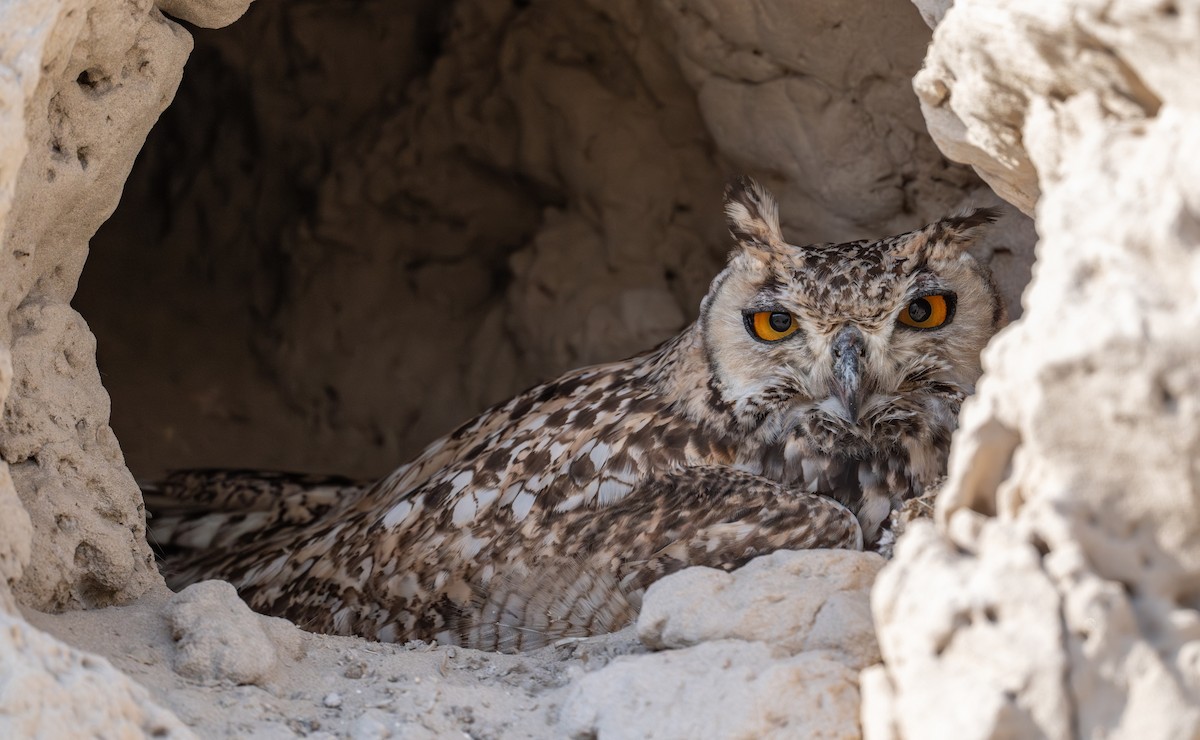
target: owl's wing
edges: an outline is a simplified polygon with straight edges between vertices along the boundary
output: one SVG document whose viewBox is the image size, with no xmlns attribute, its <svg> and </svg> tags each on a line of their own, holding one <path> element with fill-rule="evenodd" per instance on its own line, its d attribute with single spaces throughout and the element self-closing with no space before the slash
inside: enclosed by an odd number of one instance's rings
<svg viewBox="0 0 1200 740">
<path fill-rule="evenodd" d="M 412 462 L 401 466 L 374 484 L 342 477 L 299 474 L 259 470 L 195 469 L 174 472 L 162 482 L 140 484 L 149 517 L 150 540 L 161 552 L 180 556 L 168 568 L 182 565 L 186 552 L 189 570 L 201 573 L 206 564 L 228 559 L 230 547 L 243 544 L 256 548 L 259 543 L 285 533 L 290 528 L 315 522 L 337 505 L 353 506 L 358 499 L 368 509 L 382 500 L 398 501 L 444 485 L 464 472 L 482 470 L 493 456 L 479 454 L 502 440 L 533 440 L 541 436 L 539 427 L 531 426 L 530 418 L 545 418 L 586 392 L 595 392 L 594 378 L 610 379 L 617 364 L 575 370 L 554 381 L 533 387 L 504 403 L 493 406 L 449 434 L 432 441 Z M 515 477 L 526 471 L 518 462 L 507 472 Z"/>
<path fill-rule="evenodd" d="M 572 455 L 587 436 L 580 433 L 614 415 L 615 407 L 604 411 L 587 408 L 599 406 L 604 398 L 618 400 L 632 391 L 622 380 L 631 380 L 639 374 L 644 353 L 627 360 L 579 368 L 550 381 L 532 387 L 504 402 L 492 406 L 448 434 L 433 441 L 411 462 L 401 466 L 380 481 L 378 488 L 381 494 L 400 495 L 435 486 L 448 475 L 452 478 L 468 470 L 474 473 L 494 472 L 486 469 L 504 466 L 507 476 L 537 477 L 523 461 L 528 458 L 531 464 L 544 456 L 537 454 L 566 444 Z M 563 456 L 558 449 L 555 458 Z"/>
<path fill-rule="evenodd" d="M 621 628 L 636 620 L 643 592 L 654 581 L 691 565 L 733 570 L 760 555 L 783 549 L 862 548 L 862 534 L 857 519 L 845 506 L 827 497 L 790 490 L 771 480 L 726 466 L 698 466 L 684 468 L 648 478 L 627 498 L 596 509 L 570 511 L 549 523 L 547 535 L 562 544 L 554 551 L 519 558 L 522 565 L 493 577 L 471 605 L 457 609 L 447 618 L 451 640 L 471 647 L 507 651 L 532 649 L 562 638 L 607 633 Z"/>
<path fill-rule="evenodd" d="M 147 510 L 151 512 L 148 522 L 150 541 L 163 553 L 195 550 L 222 549 L 247 538 L 257 539 L 286 527 L 293 527 L 315 521 L 336 504 L 361 492 L 368 483 L 343 477 L 238 469 L 193 469 L 173 472 L 161 482 L 140 485 Z"/>
</svg>

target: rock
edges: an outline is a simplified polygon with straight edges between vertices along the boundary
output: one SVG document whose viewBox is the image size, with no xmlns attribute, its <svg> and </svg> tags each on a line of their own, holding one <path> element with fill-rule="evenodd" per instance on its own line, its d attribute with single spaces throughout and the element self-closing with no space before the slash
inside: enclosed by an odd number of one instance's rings
<svg viewBox="0 0 1200 740">
<path fill-rule="evenodd" d="M 1039 178 L 1053 177 L 1057 159 L 1068 147 L 1053 137 L 1041 147 L 1042 135 L 1068 122 L 1053 112 L 1048 102 L 1071 99 L 1100 107 L 1111 120 L 1140 120 L 1157 109 L 1161 99 L 1139 74 L 1125 74 L 1126 64 L 1143 66 L 1157 55 L 1151 50 L 1165 32 L 1181 46 L 1166 66 L 1172 67 L 1168 78 L 1187 77 L 1188 72 L 1200 72 L 1200 64 L 1184 48 L 1195 51 L 1195 39 L 1182 35 L 1183 21 L 1134 2 L 1126 3 L 1119 22 L 1098 3 L 1082 1 L 1045 7 L 1034 0 L 1006 0 L 993 13 L 993 4 L 966 0 L 945 14 L 937 29 L 924 67 L 913 80 L 930 133 L 943 151 L 954 160 L 969 163 L 1000 196 L 1031 214 L 1040 192 Z M 1030 157 L 1035 145 L 1046 161 L 1036 168 Z M 1101 53 L 1091 53 L 1098 39 L 1111 44 Z M 1187 97 L 1195 93 L 1178 90 L 1178 82 L 1161 80 Z M 1186 69 L 1173 67 L 1187 59 Z M 1080 9 L 1078 14 L 1066 11 L 1070 6 Z"/>
<path fill-rule="evenodd" d="M 894 722 L 899 713 L 894 705 L 895 695 L 887 669 L 882 664 L 865 668 L 859 675 L 859 682 L 861 698 L 861 709 L 860 716 L 864 738 L 875 740 L 896 740 L 901 737 L 900 733 Z"/>
<path fill-rule="evenodd" d="M 925 69 L 915 82 L 933 133 L 949 156 L 969 159 L 1004 196 L 1038 214 L 1039 260 L 1021 321 L 998 336 L 985 353 L 985 376 L 964 410 L 951 455 L 949 474 L 935 511 L 936 529 L 914 525 L 877 581 L 873 599 L 886 673 L 863 683 L 865 704 L 891 715 L 864 724 L 882 737 L 1020 735 L 1051 737 L 1193 737 L 1200 734 L 1200 607 L 1193 577 L 1200 565 L 1200 480 L 1194 463 L 1200 444 L 1200 290 L 1196 245 L 1200 237 L 1200 97 L 1187 81 L 1200 72 L 1200 6 L 1195 3 L 966 1 L 956 3 L 938 26 Z"/>
<path fill-rule="evenodd" d="M 30 559 L 32 534 L 32 523 L 13 486 L 7 465 L 0 459 L 0 611 L 16 615 L 16 604 L 11 592 L 12 583 L 19 579 Z M 0 342 L 0 410 L 4 407 L 11 383 L 12 375 L 11 356 L 7 347 Z"/>
<path fill-rule="evenodd" d="M 201 681 L 225 681 L 241 684 L 261 684 L 275 668 L 278 658 L 275 645 L 264 630 L 260 616 L 253 613 L 239 597 L 231 584 L 223 581 L 204 581 L 188 587 L 173 597 L 163 611 L 177 646 L 173 666 L 179 674 Z"/>
<path fill-rule="evenodd" d="M 230 24 L 239 19 L 246 11 L 253 0 L 156 0 L 156 4 L 161 11 L 171 16 L 185 20 L 195 25 L 207 28 L 219 28 Z"/>
<path fill-rule="evenodd" d="M 732 573 L 700 567 L 686 569 L 654 583 L 645 594 L 637 625 L 638 637 L 647 645 L 656 649 L 684 647 L 712 641 L 734 639 L 763 642 L 793 655 L 807 651 L 827 651 L 854 668 L 861 668 L 879 661 L 868 597 L 871 586 L 884 561 L 878 554 L 841 550 L 812 550 L 808 551 L 782 551 L 760 557 Z"/>
<path fill-rule="evenodd" d="M 259 624 L 276 648 L 279 657 L 294 661 L 300 661 L 307 655 L 309 634 L 300 629 L 293 623 L 286 619 L 257 615 L 259 620 Z"/>
<path fill-rule="evenodd" d="M 900 687 L 895 702 L 904 709 L 893 719 L 901 737 L 950 737 L 975 738 L 1044 736 L 1066 738 L 1070 736 L 1070 696 L 1063 681 L 1068 661 L 1061 651 L 1064 637 L 1060 617 L 1060 598 L 1049 578 L 1042 571 L 1038 549 L 998 527 L 988 531 L 975 557 L 959 554 L 952 544 L 938 537 L 929 522 L 917 521 L 897 543 L 896 558 L 905 568 L 884 568 L 873 593 L 873 606 L 890 685 Z M 872 684 L 864 684 L 864 706 L 876 703 Z"/>
<path fill-rule="evenodd" d="M 676 651 L 618 658 L 605 667 L 578 680 L 566 696 L 561 711 L 561 731 L 573 738 L 643 738 L 749 737 L 759 738 L 855 738 L 859 736 L 857 672 L 823 653 L 805 653 L 798 656 L 781 658 L 766 645 L 726 639 Z"/>
<path fill-rule="evenodd" d="M 0 452 L 9 460 L 12 477 L 36 532 L 29 562 L 15 588 L 20 601 L 49 611 L 78 605 L 103 606 L 123 601 L 159 579 L 146 543 L 140 495 L 130 473 L 123 466 L 117 442 L 106 423 L 108 404 L 95 363 L 95 340 L 81 317 L 68 304 L 46 299 L 29 299 L 10 315 L 19 328 L 13 340 L 14 374 L 23 393 L 14 393 L 7 403 Z"/>
<path fill-rule="evenodd" d="M 187 739 L 196 737 L 172 713 L 152 701 L 146 689 L 122 674 L 103 658 L 73 649 L 30 626 L 19 618 L 0 612 L 0 737 L 146 737 Z"/>
<path fill-rule="evenodd" d="M 28 564 L 13 591 L 25 605 L 48 610 L 104 605 L 132 599 L 160 580 L 145 538 L 140 496 L 108 424 L 109 403 L 97 372 L 94 341 L 85 323 L 69 306 L 92 234 L 116 206 L 125 178 L 149 128 L 172 97 L 192 42 L 186 32 L 160 15 L 149 0 L 35 2 L 24 0 L 0 5 L 0 317 L 0 340 L 11 348 L 13 382 L 0 428 L 0 453 L 36 535 L 30 539 Z M 23 527 L 24 516 L 5 517 L 0 527 Z M 0 493 L 0 505 L 11 510 L 11 500 Z"/>
</svg>

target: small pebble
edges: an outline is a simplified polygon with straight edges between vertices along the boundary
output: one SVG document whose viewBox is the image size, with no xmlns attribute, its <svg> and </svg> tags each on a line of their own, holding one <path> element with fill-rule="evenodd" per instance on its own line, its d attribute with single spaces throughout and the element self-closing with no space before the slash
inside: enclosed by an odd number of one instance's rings
<svg viewBox="0 0 1200 740">
<path fill-rule="evenodd" d="M 339 708 L 342 704 L 342 697 L 337 692 L 331 692 L 324 697 L 323 702 L 324 706 L 330 708 Z"/>
</svg>

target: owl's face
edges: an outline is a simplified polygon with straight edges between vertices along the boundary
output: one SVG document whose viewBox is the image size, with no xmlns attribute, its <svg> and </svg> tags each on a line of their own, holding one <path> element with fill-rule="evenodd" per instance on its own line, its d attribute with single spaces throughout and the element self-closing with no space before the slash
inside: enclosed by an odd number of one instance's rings
<svg viewBox="0 0 1200 740">
<path fill-rule="evenodd" d="M 796 247 L 782 241 L 774 199 L 754 182 L 743 179 L 727 192 L 727 215 L 738 246 L 703 302 L 701 320 L 706 351 L 721 394 L 742 421 L 774 435 L 806 418 L 825 427 L 833 443 L 869 439 L 873 432 L 911 411 L 917 395 L 923 404 L 936 403 L 938 392 L 969 394 L 981 372 L 979 354 L 1003 318 L 1003 307 L 985 269 L 966 253 L 969 230 L 995 218 L 989 211 L 944 220 L 917 231 L 877 241 Z"/>
</svg>

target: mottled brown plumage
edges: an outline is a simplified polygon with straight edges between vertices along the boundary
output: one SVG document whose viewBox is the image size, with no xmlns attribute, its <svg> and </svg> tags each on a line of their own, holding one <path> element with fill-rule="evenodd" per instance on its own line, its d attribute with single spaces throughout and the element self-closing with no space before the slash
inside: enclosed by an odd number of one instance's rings
<svg viewBox="0 0 1200 740">
<path fill-rule="evenodd" d="M 528 649 L 559 637 L 611 631 L 632 621 L 644 589 L 658 577 L 690 565 L 732 568 L 773 549 L 875 546 L 892 505 L 917 495 L 942 474 L 959 406 L 980 374 L 979 353 L 1003 315 L 987 273 L 965 252 L 970 229 L 993 219 L 983 210 L 880 241 L 798 247 L 783 242 L 774 201 L 757 184 L 743 178 L 727 191 L 727 215 L 738 247 L 704 299 L 698 320 L 662 346 L 629 360 L 576 370 L 497 405 L 429 446 L 413 461 L 370 486 L 347 481 L 193 472 L 170 478 L 149 500 L 152 532 L 167 553 L 164 568 L 173 587 L 214 576 L 231 580 L 251 606 L 315 630 L 392 641 L 422 638 L 492 649 Z"/>
</svg>

